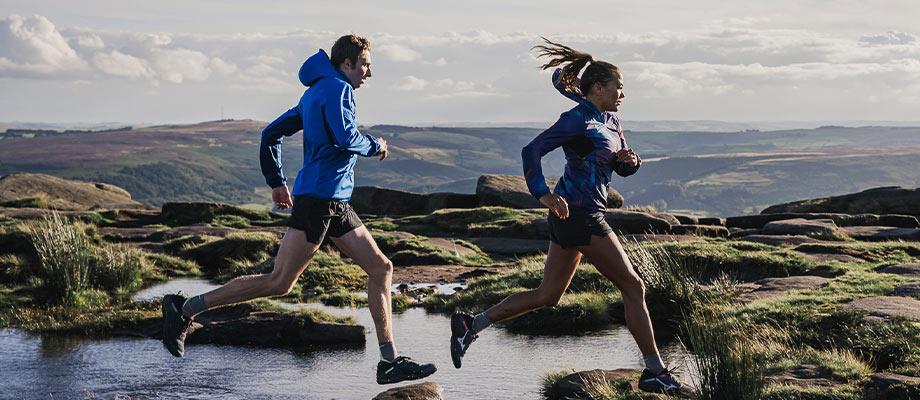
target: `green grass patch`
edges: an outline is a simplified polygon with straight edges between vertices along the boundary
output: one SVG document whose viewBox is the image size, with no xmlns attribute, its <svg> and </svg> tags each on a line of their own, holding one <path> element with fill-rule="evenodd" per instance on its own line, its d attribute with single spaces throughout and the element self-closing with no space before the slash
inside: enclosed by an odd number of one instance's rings
<svg viewBox="0 0 920 400">
<path fill-rule="evenodd" d="M 159 304 L 155 302 L 114 304 L 98 304 L 90 308 L 60 305 L 45 307 L 24 307 L 6 311 L 0 314 L 0 320 L 7 325 L 35 333 L 54 332 L 93 335 L 102 335 L 111 333 L 113 329 L 131 326 L 141 321 L 159 317 L 161 312 Z"/>
<path fill-rule="evenodd" d="M 147 253 L 143 255 L 150 266 L 149 273 L 145 278 L 145 281 L 164 281 L 173 278 L 181 278 L 198 277 L 202 275 L 198 265 L 191 261 L 177 257 L 164 254 L 154 253 Z"/>
<path fill-rule="evenodd" d="M 218 276 L 225 275 L 231 267 L 231 262 L 235 260 L 242 260 L 256 262 L 261 262 L 273 256 L 277 251 L 280 241 L 274 234 L 265 232 L 237 232 L 216 240 L 203 243 L 180 252 L 182 257 L 193 260 L 199 264 L 204 272 L 210 275 Z"/>
<path fill-rule="evenodd" d="M 327 293 L 334 292 L 340 289 L 358 290 L 366 288 L 367 282 L 367 274 L 359 267 L 354 265 L 344 264 L 342 265 L 328 266 L 324 267 L 318 266 L 309 266 L 299 279 L 300 285 L 305 288 L 320 288 L 322 292 Z"/>
<path fill-rule="evenodd" d="M 844 268 L 836 265 L 820 264 L 809 261 L 800 253 L 763 244 L 746 242 L 713 239 L 711 240 L 663 244 L 663 249 L 680 264 L 696 269 L 693 274 L 705 280 L 726 276 L 731 280 L 753 281 L 768 277 L 777 277 L 808 274 L 826 276 L 835 276 L 845 272 Z"/>
<path fill-rule="evenodd" d="M 861 389 L 846 385 L 842 387 L 833 388 L 811 387 L 804 387 L 788 385 L 774 385 L 767 388 L 763 394 L 762 400 L 862 400 L 863 398 Z"/>
<path fill-rule="evenodd" d="M 233 228 L 242 229 L 250 227 L 249 220 L 243 217 L 236 215 L 218 215 L 211 219 L 210 224 L 212 225 L 228 227 Z"/>
<path fill-rule="evenodd" d="M 920 258 L 920 247 L 917 243 L 897 242 L 851 242 L 849 243 L 822 243 L 804 244 L 794 247 L 795 250 L 804 252 L 838 254 L 845 254 L 864 259 L 869 262 L 876 263 L 886 262 L 893 263 L 906 263 L 917 262 Z"/>
<path fill-rule="evenodd" d="M 367 307 L 367 296 L 359 295 L 355 293 L 346 291 L 335 291 L 337 292 L 327 293 L 319 296 L 318 300 L 324 305 L 344 307 Z"/>
</svg>

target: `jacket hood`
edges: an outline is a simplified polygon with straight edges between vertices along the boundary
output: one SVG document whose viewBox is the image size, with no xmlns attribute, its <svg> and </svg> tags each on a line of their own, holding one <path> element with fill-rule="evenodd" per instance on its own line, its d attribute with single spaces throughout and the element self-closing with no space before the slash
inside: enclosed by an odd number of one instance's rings
<svg viewBox="0 0 920 400">
<path fill-rule="evenodd" d="M 299 78 L 302 84 L 309 87 L 316 83 L 320 79 L 326 77 L 332 77 L 340 79 L 351 84 L 347 77 L 336 68 L 332 64 L 328 56 L 324 50 L 320 49 L 317 53 L 310 57 L 304 62 L 299 71 Z"/>
</svg>

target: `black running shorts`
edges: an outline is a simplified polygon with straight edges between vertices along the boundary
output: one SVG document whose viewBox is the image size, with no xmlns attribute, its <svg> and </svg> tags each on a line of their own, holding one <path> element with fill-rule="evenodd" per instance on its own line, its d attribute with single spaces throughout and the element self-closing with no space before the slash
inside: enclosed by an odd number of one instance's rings
<svg viewBox="0 0 920 400">
<path fill-rule="evenodd" d="M 568 219 L 563 220 L 557 217 L 550 211 L 548 222 L 551 242 L 555 243 L 561 247 L 567 248 L 590 245 L 591 236 L 606 236 L 613 231 L 605 220 L 603 212 L 596 211 L 592 212 L 583 209 L 570 207 Z"/>
<path fill-rule="evenodd" d="M 294 196 L 292 211 L 287 223 L 289 227 L 304 231 L 308 242 L 320 245 L 327 234 L 332 237 L 337 238 L 363 225 L 362 221 L 347 202 L 343 201 L 327 200 L 304 196 Z"/>
</svg>

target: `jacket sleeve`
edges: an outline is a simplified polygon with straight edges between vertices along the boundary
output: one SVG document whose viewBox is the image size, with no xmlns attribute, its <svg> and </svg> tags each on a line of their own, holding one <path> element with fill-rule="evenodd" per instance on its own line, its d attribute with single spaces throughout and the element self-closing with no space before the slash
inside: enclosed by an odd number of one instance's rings
<svg viewBox="0 0 920 400">
<path fill-rule="evenodd" d="M 368 157 L 375 155 L 381 147 L 377 139 L 369 135 L 360 133 L 357 128 L 355 105 L 352 88 L 346 84 L 340 92 L 334 91 L 327 100 L 324 106 L 324 112 L 326 128 L 331 135 L 333 145 L 353 153 Z"/>
<path fill-rule="evenodd" d="M 259 154 L 261 171 L 268 185 L 273 188 L 281 186 L 286 184 L 286 180 L 283 175 L 281 155 L 282 142 L 284 136 L 290 136 L 303 129 L 302 119 L 298 106 L 285 112 L 275 120 L 265 127 L 262 131 Z"/>
<path fill-rule="evenodd" d="M 576 111 L 570 111 L 562 114 L 557 122 L 536 137 L 522 149 L 523 170 L 528 189 L 533 196 L 538 199 L 551 192 L 543 174 L 541 162 L 542 157 L 551 151 L 563 145 L 572 139 L 583 134 L 586 127 L 584 119 Z"/>
<path fill-rule="evenodd" d="M 637 172 L 642 163 L 641 157 L 637 156 L 638 161 L 636 166 L 630 166 L 624 162 L 618 160 L 614 160 L 613 170 L 619 175 L 623 177 L 629 176 Z"/>
</svg>

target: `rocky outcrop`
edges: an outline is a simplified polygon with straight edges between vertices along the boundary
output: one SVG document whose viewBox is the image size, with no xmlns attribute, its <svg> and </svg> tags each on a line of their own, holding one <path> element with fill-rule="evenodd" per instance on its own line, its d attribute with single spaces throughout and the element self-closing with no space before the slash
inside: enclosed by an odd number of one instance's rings
<svg viewBox="0 0 920 400">
<path fill-rule="evenodd" d="M 882 266 L 877 269 L 878 272 L 893 274 L 904 276 L 913 277 L 920 277 L 920 264 L 914 263 L 909 263 L 905 264 L 898 264 L 886 265 Z"/>
<path fill-rule="evenodd" d="M 660 233 L 667 233 L 671 232 L 672 224 L 666 220 L 652 215 L 648 213 L 622 210 L 613 210 L 608 212 L 604 215 L 606 221 L 614 231 L 627 234 Z"/>
<path fill-rule="evenodd" d="M 876 297 L 857 299 L 843 306 L 844 310 L 853 310 L 867 312 L 870 316 L 888 320 L 894 317 L 903 318 L 914 321 L 920 321 L 920 300 L 908 297 L 892 296 L 884 296 L 880 297 Z"/>
<path fill-rule="evenodd" d="M 443 389 L 435 383 L 431 382 L 424 382 L 400 387 L 392 388 L 385 391 L 376 396 L 371 400 L 439 400 L 443 399 Z"/>
<path fill-rule="evenodd" d="M 864 388 L 864 398 L 867 400 L 907 400 L 920 399 L 920 378 L 907 376 L 885 372 L 873 374 L 870 381 Z"/>
<path fill-rule="evenodd" d="M 477 183 L 476 194 L 479 199 L 481 205 L 501 206 L 515 208 L 543 208 L 542 204 L 530 194 L 523 176 L 509 175 L 481 175 Z M 608 189 L 607 209 L 621 208 L 625 200 L 615 189 Z M 550 188 L 555 186 L 556 180 L 550 179 L 547 183 Z"/>
<path fill-rule="evenodd" d="M 13 173 L 0 177 L 0 206 L 19 207 L 50 208 L 59 210 L 76 211 L 84 211 L 92 209 L 113 209 L 117 208 L 128 209 L 146 208 L 146 206 L 132 199 L 131 194 L 119 187 L 110 184 L 86 182 L 64 179 L 46 174 L 24 173 Z"/>
<path fill-rule="evenodd" d="M 911 228 L 920 227 L 920 223 L 915 216 L 888 214 L 883 215 L 867 214 L 857 214 L 853 215 L 837 213 L 774 213 L 768 214 L 737 216 L 726 218 L 724 224 L 730 228 L 759 229 L 769 222 L 791 219 L 832 219 L 836 225 L 840 227 L 863 226 L 885 226 Z"/>
<path fill-rule="evenodd" d="M 222 216 L 236 216 L 244 218 L 248 220 L 260 220 L 273 217 L 282 218 L 285 216 L 279 214 L 272 216 L 267 215 L 263 212 L 255 211 L 227 204 L 218 203 L 196 202 L 169 202 L 162 205 L 160 216 L 160 223 L 166 224 L 172 226 L 184 226 L 202 223 L 210 223 L 215 217 Z"/>
<path fill-rule="evenodd" d="M 487 253 L 510 256 L 521 256 L 544 253 L 548 250 L 549 244 L 548 240 L 503 238 L 495 237 L 484 237 L 480 238 L 475 238 L 465 239 L 476 245 L 483 251 Z"/>
<path fill-rule="evenodd" d="M 429 213 L 436 210 L 448 208 L 474 208 L 479 206 L 479 200 L 476 195 L 455 193 L 437 193 L 423 194 L 369 186 L 360 186 L 354 188 L 350 203 L 357 212 L 362 214 L 385 215 L 415 215 Z"/>
<path fill-rule="evenodd" d="M 916 228 L 902 228 L 878 226 L 853 226 L 851 227 L 844 227 L 840 229 L 853 239 L 868 241 L 889 241 L 893 240 L 908 241 L 920 241 L 920 229 Z"/>
<path fill-rule="evenodd" d="M 827 239 L 843 238 L 845 236 L 836 225 L 833 220 L 827 219 L 820 219 L 810 220 L 798 218 L 793 219 L 769 222 L 763 228 L 763 233 L 767 234 L 786 235 L 799 235 Z"/>
<path fill-rule="evenodd" d="M 835 377 L 831 374 L 827 368 L 822 368 L 816 365 L 807 364 L 797 366 L 777 374 L 773 375 L 767 377 L 767 381 L 776 384 L 794 386 L 805 388 L 832 388 L 846 383 L 846 381 Z"/>
<path fill-rule="evenodd" d="M 831 279 L 817 276 L 794 276 L 790 277 L 767 278 L 754 282 L 752 286 L 753 290 L 740 296 L 742 301 L 749 301 L 781 295 L 791 290 L 804 290 L 815 289 L 826 286 Z"/>
<path fill-rule="evenodd" d="M 711 237 L 729 237 L 729 229 L 723 226 L 706 225 L 682 224 L 680 225 L 673 225 L 671 228 L 671 233 L 681 235 L 693 235 Z"/>
<path fill-rule="evenodd" d="M 900 187 L 879 187 L 857 193 L 785 203 L 766 208 L 763 213 L 768 214 L 794 212 L 833 213 L 858 214 L 866 213 L 875 214 L 899 214 L 920 216 L 920 189 L 911 189 Z"/>
<path fill-rule="evenodd" d="M 719 217 L 700 217 L 698 220 L 698 224 L 703 225 L 707 225 L 726 226 L 726 219 Z"/>
</svg>

